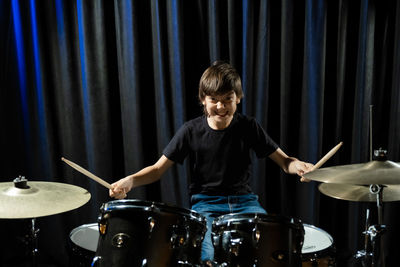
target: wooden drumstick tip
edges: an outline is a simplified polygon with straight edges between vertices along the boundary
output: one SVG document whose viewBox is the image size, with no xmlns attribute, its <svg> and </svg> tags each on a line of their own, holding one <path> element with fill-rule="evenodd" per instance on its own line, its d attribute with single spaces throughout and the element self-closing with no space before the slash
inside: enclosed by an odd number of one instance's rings
<svg viewBox="0 0 400 267">
<path fill-rule="evenodd" d="M 317 169 L 321 167 L 324 163 L 336 153 L 343 144 L 342 140 L 341 142 L 329 151 L 321 160 L 316 163 L 312 169 L 312 171 Z"/>
</svg>

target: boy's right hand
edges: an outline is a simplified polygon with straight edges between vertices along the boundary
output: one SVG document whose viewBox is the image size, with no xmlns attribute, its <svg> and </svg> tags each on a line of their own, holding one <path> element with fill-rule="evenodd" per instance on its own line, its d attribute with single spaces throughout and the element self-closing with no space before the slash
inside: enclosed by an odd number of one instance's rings
<svg viewBox="0 0 400 267">
<path fill-rule="evenodd" d="M 128 177 L 126 177 L 112 184 L 112 189 L 109 189 L 109 196 L 117 199 L 122 199 L 126 197 L 128 192 L 132 189 L 132 178 Z"/>
</svg>

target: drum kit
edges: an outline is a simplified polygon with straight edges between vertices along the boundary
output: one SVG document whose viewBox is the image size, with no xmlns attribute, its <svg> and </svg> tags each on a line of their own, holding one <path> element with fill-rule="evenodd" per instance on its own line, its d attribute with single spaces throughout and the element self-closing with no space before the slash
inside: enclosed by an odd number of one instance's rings
<svg viewBox="0 0 400 267">
<path fill-rule="evenodd" d="M 206 218 L 192 210 L 156 202 L 131 199 L 108 201 L 101 206 L 97 222 L 79 226 L 71 231 L 68 239 L 70 260 L 70 266 L 78 267 L 95 266 L 99 267 L 120 266 L 202 266 L 200 259 L 202 241 L 206 230 Z M 215 219 L 212 226 L 212 241 L 215 251 L 215 261 L 218 266 L 320 266 L 325 267 L 336 266 L 335 245 L 331 235 L 318 227 L 303 223 L 297 219 L 280 215 L 247 213 L 245 214 L 226 214 Z M 304 175 L 306 179 L 319 182 L 319 190 L 325 195 L 337 199 L 360 202 L 376 202 L 378 210 L 378 225 L 366 225 L 365 238 L 365 249 L 357 252 L 354 257 L 361 260 L 364 266 L 384 266 L 380 238 L 386 230 L 382 220 L 382 202 L 400 201 L 400 164 L 386 160 L 384 151 L 380 150 L 376 152 L 376 159 L 366 163 L 339 166 L 317 169 Z M 74 185 L 51 182 L 29 182 L 23 177 L 18 177 L 12 182 L 0 183 L 0 219 L 31 219 L 32 224 L 31 231 L 33 266 L 37 264 L 37 229 L 35 225 L 36 218 L 73 210 L 90 201 L 90 193 L 84 189 Z M 103 186 L 109 187 L 107 183 Z"/>
</svg>

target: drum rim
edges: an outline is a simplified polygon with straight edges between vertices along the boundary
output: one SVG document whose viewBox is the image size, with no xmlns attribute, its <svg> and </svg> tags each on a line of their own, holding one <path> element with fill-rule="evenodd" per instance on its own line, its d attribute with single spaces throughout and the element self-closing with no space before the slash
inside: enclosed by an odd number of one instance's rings
<svg viewBox="0 0 400 267">
<path fill-rule="evenodd" d="M 186 215 L 191 217 L 190 218 L 196 219 L 201 222 L 205 222 L 206 218 L 199 213 L 193 210 L 181 207 L 176 205 L 153 201 L 144 200 L 136 199 L 123 199 L 121 200 L 114 200 L 104 203 L 101 208 L 101 212 L 104 213 L 115 211 L 124 210 L 130 208 L 141 209 L 142 211 L 144 207 L 147 207 L 147 210 L 151 210 L 151 207 L 154 206 L 157 208 L 161 208 L 161 212 L 172 212 L 176 214 Z M 148 204 L 146 205 L 139 205 L 137 204 Z"/>
<path fill-rule="evenodd" d="M 302 224 L 303 225 L 301 220 L 297 218 L 284 215 L 276 214 L 254 213 L 227 213 L 229 214 L 222 215 L 213 220 L 213 226 L 218 226 L 225 225 L 229 222 L 237 222 L 245 220 L 246 221 L 253 223 L 260 218 L 260 222 L 278 222 L 288 224 L 295 225 L 299 228 L 303 228 Z M 280 220 L 261 220 L 264 219 L 269 219 L 271 218 L 277 218 Z"/>
</svg>

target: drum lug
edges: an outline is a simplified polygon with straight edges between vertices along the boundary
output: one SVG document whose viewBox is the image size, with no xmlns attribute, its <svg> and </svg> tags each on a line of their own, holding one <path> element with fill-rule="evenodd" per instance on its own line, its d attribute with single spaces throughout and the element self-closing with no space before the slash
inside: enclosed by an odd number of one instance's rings
<svg viewBox="0 0 400 267">
<path fill-rule="evenodd" d="M 240 246 L 243 242 L 243 237 L 239 236 L 241 235 L 235 231 L 231 231 L 227 233 L 229 240 L 229 252 L 235 254 L 233 255 L 238 256 L 240 251 L 239 250 Z"/>
<path fill-rule="evenodd" d="M 185 226 L 183 231 L 181 230 L 180 230 L 178 225 L 173 225 L 171 238 L 170 239 L 172 247 L 172 248 L 176 248 L 180 246 L 186 246 L 189 239 L 189 227 L 187 226 Z"/>
<path fill-rule="evenodd" d="M 234 238 L 236 239 L 231 239 L 230 242 L 230 247 L 229 251 L 235 255 L 236 256 L 240 255 L 239 254 L 239 248 L 242 243 L 243 239 L 241 238 Z"/>
<path fill-rule="evenodd" d="M 261 236 L 261 233 L 260 232 L 257 228 L 257 227 L 258 226 L 254 227 L 253 232 L 253 240 L 254 240 L 257 245 Z"/>
<path fill-rule="evenodd" d="M 149 227 L 149 233 L 153 233 L 152 232 L 155 226 L 155 219 L 152 217 L 148 217 Z"/>
<path fill-rule="evenodd" d="M 112 245 L 119 248 L 123 247 L 127 243 L 130 238 L 127 234 L 121 233 L 119 233 L 115 235 L 114 236 L 112 239 Z"/>
<path fill-rule="evenodd" d="M 103 216 L 99 216 L 98 219 L 98 223 L 99 231 L 101 235 L 105 235 L 107 231 L 107 222 L 110 216 L 108 213 Z"/>
<path fill-rule="evenodd" d="M 287 252 L 283 251 L 275 251 L 272 255 L 275 260 L 279 262 L 286 262 L 288 258 Z"/>
</svg>

